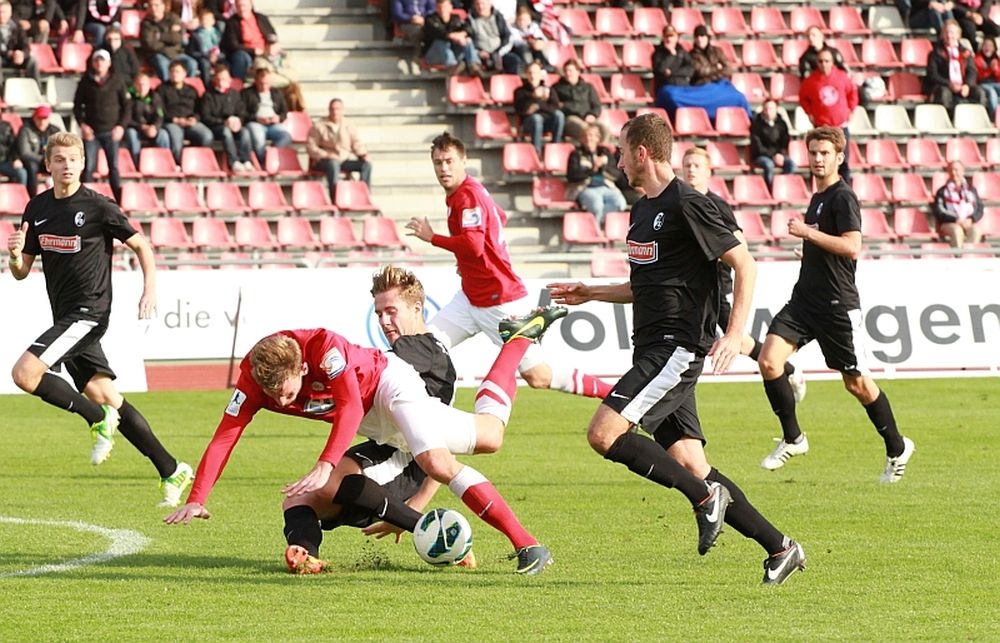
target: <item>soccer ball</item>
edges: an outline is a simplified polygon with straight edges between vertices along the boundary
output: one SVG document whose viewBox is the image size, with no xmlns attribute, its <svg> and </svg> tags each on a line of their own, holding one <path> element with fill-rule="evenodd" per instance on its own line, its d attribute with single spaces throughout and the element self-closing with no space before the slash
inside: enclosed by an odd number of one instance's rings
<svg viewBox="0 0 1000 643">
<path fill-rule="evenodd" d="M 471 549 L 473 541 L 471 526 L 465 517 L 453 509 L 437 508 L 424 514 L 418 521 L 413 533 L 413 541 L 416 552 L 424 561 L 432 565 L 441 566 L 456 564 L 464 558 Z"/>
</svg>

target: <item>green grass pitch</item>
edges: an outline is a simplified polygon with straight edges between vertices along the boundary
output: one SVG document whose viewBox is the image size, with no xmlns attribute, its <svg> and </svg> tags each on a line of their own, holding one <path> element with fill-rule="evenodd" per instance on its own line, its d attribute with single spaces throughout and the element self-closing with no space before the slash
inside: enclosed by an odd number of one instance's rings
<svg viewBox="0 0 1000 643">
<path fill-rule="evenodd" d="M 759 383 L 702 385 L 698 396 L 711 462 L 739 484 L 768 518 L 804 545 L 809 566 L 778 589 L 761 587 L 763 551 L 728 527 L 707 557 L 696 555 L 696 530 L 690 507 L 679 493 L 658 487 L 595 455 L 586 444 L 585 429 L 596 402 L 561 394 L 521 389 L 501 453 L 466 459 L 493 480 L 527 527 L 552 549 L 556 564 L 540 577 L 517 578 L 506 539 L 472 518 L 479 570 L 436 569 L 419 561 L 407 536 L 401 544 L 365 538 L 355 529 L 328 531 L 321 552 L 337 571 L 303 578 L 284 572 L 280 487 L 311 469 L 328 431 L 324 424 L 263 413 L 248 429 L 208 503 L 214 517 L 185 527 L 163 525 L 155 474 L 146 461 L 120 437 L 112 457 L 98 469 L 89 465 L 89 437 L 83 421 L 26 396 L 1 397 L 3 425 L 0 526 L 0 641 L 297 641 L 302 640 L 465 641 L 916 641 L 1000 641 L 1000 564 L 995 545 L 1000 485 L 997 446 L 998 379 L 882 381 L 902 428 L 918 446 L 905 478 L 895 486 L 878 484 L 885 451 L 859 405 L 834 381 L 813 381 L 799 414 L 812 450 L 774 473 L 758 467 L 779 433 Z M 132 394 L 168 448 L 195 466 L 228 399 L 228 392 Z M 42 521 L 68 521 L 137 532 L 149 540 L 141 552 L 65 571 L 20 577 L 17 572 L 102 553 L 110 544 L 102 535 Z M 433 503 L 467 511 L 445 488 Z M 464 390 L 457 405 L 470 409 L 472 392 Z"/>
</svg>

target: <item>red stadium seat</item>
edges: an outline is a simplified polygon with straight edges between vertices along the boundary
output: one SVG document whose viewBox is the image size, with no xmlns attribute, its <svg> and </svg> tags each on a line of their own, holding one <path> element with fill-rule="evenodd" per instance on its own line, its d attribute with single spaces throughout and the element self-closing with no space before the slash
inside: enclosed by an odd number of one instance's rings
<svg viewBox="0 0 1000 643">
<path fill-rule="evenodd" d="M 515 136 L 515 131 L 510 121 L 508 114 L 502 110 L 496 109 L 481 109 L 476 112 L 475 121 L 475 128 L 476 138 L 482 140 L 490 140 L 511 141 Z"/>
<path fill-rule="evenodd" d="M 544 43 L 543 52 L 550 65 L 561 70 L 566 61 L 573 60 L 579 61 L 575 48 L 572 44 L 563 45 L 554 40 L 549 40 Z"/>
<path fill-rule="evenodd" d="M 711 29 L 714 34 L 728 38 L 745 38 L 750 37 L 752 33 L 744 17 L 742 7 L 736 7 L 718 6 L 712 9 L 711 18 Z"/>
<path fill-rule="evenodd" d="M 771 193 L 774 200 L 781 204 L 785 204 L 793 206 L 807 206 L 811 199 L 810 191 L 802 175 L 798 174 L 776 174 L 773 178 L 771 189 Z"/>
<path fill-rule="evenodd" d="M 679 137 L 714 137 L 719 134 L 712 125 L 706 110 L 701 107 L 678 107 L 674 114 L 674 121 L 675 135 Z"/>
<path fill-rule="evenodd" d="M 244 198 L 237 184 L 225 182 L 213 182 L 207 184 L 205 188 L 205 203 L 208 208 L 217 214 L 249 214 L 251 211 Z"/>
<path fill-rule="evenodd" d="M 624 278 L 629 276 L 630 272 L 630 267 L 626 256 L 622 251 L 597 248 L 591 252 L 590 269 L 592 278 Z"/>
<path fill-rule="evenodd" d="M 585 68 L 592 71 L 596 71 L 600 70 L 607 71 L 612 70 L 616 71 L 622 68 L 622 62 L 614 46 L 610 41 L 604 40 L 587 40 L 583 45 L 582 49 L 581 60 Z"/>
<path fill-rule="evenodd" d="M 589 13 L 586 9 L 578 8 L 571 8 L 567 7 L 559 10 L 558 18 L 559 22 L 569 30 L 574 38 L 583 39 L 592 37 L 598 35 Z"/>
<path fill-rule="evenodd" d="M 39 72 L 43 74 L 60 74 L 64 72 L 64 68 L 60 65 L 52 48 L 48 43 L 42 43 L 30 42 L 30 56 L 34 57 L 37 63 Z"/>
<path fill-rule="evenodd" d="M 903 240 L 922 241 L 929 241 L 936 238 L 936 234 L 931 230 L 928 220 L 927 214 L 917 207 L 903 207 L 895 209 L 893 216 L 893 232 L 896 237 Z"/>
<path fill-rule="evenodd" d="M 197 186 L 193 183 L 187 182 L 170 182 L 163 186 L 163 204 L 166 211 L 172 216 L 204 216 L 210 214 L 210 210 L 202 201 L 199 195 Z"/>
<path fill-rule="evenodd" d="M 329 215 L 320 219 L 319 230 L 319 240 L 325 248 L 335 251 L 362 248 L 364 244 L 355 233 L 353 223 L 349 217 Z"/>
<path fill-rule="evenodd" d="M 313 125 L 312 120 L 306 111 L 289 111 L 284 122 L 285 126 L 292 138 L 292 143 L 305 143 L 308 137 L 308 134 Z"/>
<path fill-rule="evenodd" d="M 729 189 L 726 181 L 723 177 L 716 175 L 712 175 L 709 179 L 709 190 L 715 193 L 728 203 L 733 203 L 734 199 Z M 679 152 L 675 149 L 675 157 Z M 680 158 L 678 158 L 678 166 L 680 163 Z"/>
<path fill-rule="evenodd" d="M 986 161 L 979 150 L 978 142 L 974 139 L 969 137 L 949 138 L 946 143 L 945 154 L 946 161 L 950 162 L 954 160 L 959 160 L 965 168 L 978 170 L 987 165 Z"/>
<path fill-rule="evenodd" d="M 502 160 L 502 166 L 505 173 L 512 174 L 534 174 L 541 173 L 544 169 L 535 147 L 531 143 L 521 142 L 513 142 L 504 144 Z"/>
<path fill-rule="evenodd" d="M 160 203 L 153 186 L 144 182 L 124 182 L 121 187 L 121 207 L 127 214 L 132 215 L 142 214 L 155 216 L 165 214 L 166 210 Z"/>
<path fill-rule="evenodd" d="M 0 247 L 6 248 L 7 242 L 10 236 L 14 231 L 14 223 L 12 220 L 0 219 Z"/>
<path fill-rule="evenodd" d="M 880 241 L 878 240 L 886 241 L 894 239 L 894 233 L 888 223 L 884 211 L 880 208 L 862 208 L 861 212 L 862 228 L 862 233 L 863 237 L 869 240 Z"/>
<path fill-rule="evenodd" d="M 339 212 L 330 200 L 328 188 L 324 182 L 309 180 L 299 180 L 292 183 L 291 205 L 301 213 L 311 212 L 334 213 Z"/>
<path fill-rule="evenodd" d="M 266 148 L 265 157 L 265 170 L 269 176 L 280 177 L 302 178 L 306 173 L 300 161 L 298 153 L 296 149 L 292 147 L 274 147 L 270 146 Z"/>
<path fill-rule="evenodd" d="M 618 7 L 610 7 L 602 6 L 597 8 L 594 17 L 594 26 L 596 31 L 605 37 L 620 38 L 629 38 L 635 35 L 627 13 L 624 8 Z"/>
<path fill-rule="evenodd" d="M 486 92 L 481 79 L 477 76 L 456 76 L 448 77 L 448 102 L 453 105 L 460 106 L 472 106 L 477 107 L 491 105 L 493 102 Z"/>
<path fill-rule="evenodd" d="M 930 138 L 914 138 L 907 141 L 906 148 L 906 159 L 907 165 L 917 168 L 935 169 L 939 170 L 944 168 L 946 164 L 945 159 L 942 155 L 937 142 Z"/>
<path fill-rule="evenodd" d="M 608 91 L 602 78 L 599 74 L 583 73 L 580 79 L 592 85 L 597 93 L 599 101 L 604 105 L 612 105 L 615 101 Z"/>
<path fill-rule="evenodd" d="M 773 206 L 777 203 L 772 196 L 762 176 L 754 174 L 746 174 L 733 177 L 733 200 L 738 207 L 749 206 Z"/>
<path fill-rule="evenodd" d="M 671 9 L 669 20 L 671 25 L 676 29 L 678 33 L 690 36 L 696 27 L 701 26 L 707 26 L 701 9 L 696 7 L 679 7 L 675 6 Z"/>
<path fill-rule="evenodd" d="M 899 58 L 896 53 L 893 43 L 889 40 L 885 38 L 868 38 L 862 41 L 861 59 L 864 65 L 870 68 L 895 70 L 903 67 L 904 63 Z"/>
<path fill-rule="evenodd" d="M 845 65 L 849 68 L 855 69 L 863 65 L 851 41 L 843 38 L 830 38 L 825 41 L 827 45 L 837 50 L 842 56 Z"/>
<path fill-rule="evenodd" d="M 764 223 L 759 210 L 755 209 L 736 209 L 733 214 L 745 237 L 749 243 L 768 243 L 773 240 L 773 236 L 767 229 Z"/>
<path fill-rule="evenodd" d="M 577 146 L 572 143 L 564 142 L 558 143 L 547 143 L 544 147 L 542 161 L 544 171 L 549 174 L 561 175 L 565 175 L 567 171 L 569 157 Z"/>
<path fill-rule="evenodd" d="M 372 202 L 367 184 L 362 181 L 346 180 L 337 182 L 334 204 L 338 209 L 344 212 L 362 212 L 381 213 L 380 208 Z"/>
<path fill-rule="evenodd" d="M 651 71 L 652 57 L 654 46 L 650 41 L 642 40 L 627 40 L 622 44 L 621 61 L 623 70 L 640 72 Z"/>
<path fill-rule="evenodd" d="M 128 40 L 136 40 L 140 38 L 141 27 L 141 23 L 145 15 L 144 10 L 133 8 L 125 8 L 120 11 L 119 18 L 122 38 Z"/>
<path fill-rule="evenodd" d="M 990 166 L 994 168 L 1000 168 L 1000 138 L 994 138 L 987 139 L 985 149 L 985 159 Z"/>
<path fill-rule="evenodd" d="M 887 188 L 884 180 L 880 175 L 872 173 L 852 173 L 852 186 L 856 194 L 861 202 L 867 202 L 879 204 L 887 204 L 891 201 L 890 194 Z"/>
<path fill-rule="evenodd" d="M 683 169 L 683 159 L 688 150 L 697 146 L 694 141 L 686 140 L 681 140 L 675 139 L 672 150 L 671 161 L 671 166 L 677 173 L 681 173 Z M 721 178 L 713 175 L 711 178 L 718 178 L 724 182 Z"/>
<path fill-rule="evenodd" d="M 490 82 L 489 91 L 490 97 L 495 104 L 502 105 L 513 105 L 513 99 L 515 91 L 522 86 L 523 82 L 521 78 L 515 74 L 498 73 L 490 77 Z"/>
<path fill-rule="evenodd" d="M 768 91 L 765 85 L 761 74 L 754 72 L 736 72 L 731 75 L 730 82 L 753 103 L 759 103 L 764 101 L 768 96 Z"/>
<path fill-rule="evenodd" d="M 802 211 L 798 209 L 773 209 L 769 216 L 769 231 L 775 241 L 787 245 L 797 246 L 801 243 L 801 239 L 794 237 L 789 233 L 788 228 L 789 220 L 796 219 L 802 220 L 804 215 Z"/>
<path fill-rule="evenodd" d="M 236 219 L 234 226 L 234 239 L 237 245 L 244 249 L 251 250 L 270 250 L 275 249 L 279 246 L 271 231 L 268 221 L 261 218 L 244 216 Z"/>
<path fill-rule="evenodd" d="M 769 72 L 784 66 L 782 62 L 778 57 L 773 45 L 770 41 L 764 40 L 750 40 L 743 43 L 741 56 L 742 60 L 742 65 L 746 68 L 762 69 Z"/>
<path fill-rule="evenodd" d="M 629 119 L 628 113 L 624 109 L 616 108 L 604 108 L 598 119 L 599 122 L 607 127 L 610 137 L 614 138 L 618 138 L 622 128 Z"/>
<path fill-rule="evenodd" d="M 782 41 L 782 49 L 781 58 L 782 62 L 785 66 L 797 71 L 799 61 L 804 52 L 808 49 L 810 45 L 808 40 L 804 38 L 795 38 Z"/>
<path fill-rule="evenodd" d="M 129 151 L 123 145 L 118 152 L 118 168 L 120 177 L 124 179 L 131 179 L 142 178 L 142 176 L 137 168 Z M 99 148 L 98 155 L 94 175 L 95 178 L 103 179 L 108 177 L 109 170 L 105 153 L 103 148 Z"/>
<path fill-rule="evenodd" d="M 930 203 L 933 199 L 933 195 L 929 192 L 924 179 L 921 175 L 909 173 L 895 173 L 892 178 L 892 200 L 896 203 L 901 203 L 921 205 Z"/>
<path fill-rule="evenodd" d="M 799 34 L 804 34 L 813 26 L 819 27 L 825 34 L 829 34 L 830 31 L 826 24 L 821 11 L 818 7 L 810 6 L 800 6 L 792 6 L 789 15 L 789 26 L 792 31 Z"/>
<path fill-rule="evenodd" d="M 750 119 L 746 112 L 742 107 L 723 106 L 717 108 L 716 113 L 715 129 L 720 136 L 724 136 L 740 138 L 749 138 L 750 134 Z"/>
<path fill-rule="evenodd" d="M 834 5 L 829 7 L 828 20 L 828 24 L 830 31 L 834 34 L 839 34 L 847 36 L 871 36 L 872 32 L 865 22 L 860 10 L 857 6 L 842 6 Z"/>
<path fill-rule="evenodd" d="M 808 168 L 810 164 L 807 146 L 804 139 L 791 139 L 789 142 L 788 155 L 795 163 L 800 168 Z"/>
<path fill-rule="evenodd" d="M 229 232 L 225 220 L 213 217 L 200 217 L 192 221 L 192 243 L 202 249 L 234 250 L 237 246 Z"/>
<path fill-rule="evenodd" d="M 792 32 L 788 27 L 783 14 L 780 8 L 776 6 L 767 6 L 760 4 L 755 4 L 751 7 L 750 14 L 750 29 L 757 34 L 765 34 L 771 37 L 792 36 Z"/>
<path fill-rule="evenodd" d="M 183 174 L 191 179 L 212 178 L 224 178 L 228 175 L 221 167 L 214 151 L 211 147 L 185 146 L 181 153 L 181 169 Z"/>
<path fill-rule="evenodd" d="M 911 102 L 922 102 L 926 100 L 926 96 L 923 91 L 921 78 L 914 73 L 901 71 L 897 71 L 889 75 L 887 86 L 887 99 L 893 102 L 898 102 L 902 101 Z"/>
<path fill-rule="evenodd" d="M 178 168 L 170 148 L 145 147 L 140 150 L 138 170 L 143 177 L 152 178 L 183 179 L 183 174 Z"/>
<path fill-rule="evenodd" d="M 663 10 L 659 7 L 654 7 L 636 6 L 633 10 L 632 22 L 633 28 L 638 36 L 654 37 L 658 38 L 662 36 L 662 31 L 668 22 Z"/>
<path fill-rule="evenodd" d="M 632 73 L 613 73 L 610 79 L 610 95 L 617 103 L 641 105 L 654 103 L 654 99 L 649 93 L 644 80 L 640 75 Z"/>
<path fill-rule="evenodd" d="M 710 158 L 711 165 L 716 171 L 725 172 L 746 172 L 750 170 L 749 166 L 746 162 L 744 156 L 734 143 L 729 141 L 714 141 L 707 143 L 706 148 Z"/>
<path fill-rule="evenodd" d="M 14 112 L 2 112 L 0 115 L 0 119 L 8 123 L 11 127 L 15 136 L 18 134 L 23 124 L 23 120 L 21 116 Z"/>
<path fill-rule="evenodd" d="M 532 201 L 535 208 L 540 211 L 554 210 L 563 211 L 577 207 L 576 201 L 566 199 L 566 184 L 564 179 L 535 177 L 532 187 Z"/>
<path fill-rule="evenodd" d="M 615 211 L 605 213 L 604 228 L 604 233 L 610 242 L 624 243 L 626 239 L 629 226 L 630 216 L 630 212 L 626 211 Z"/>
<path fill-rule="evenodd" d="M 933 43 L 929 38 L 923 37 L 916 37 L 914 38 L 904 38 L 900 43 L 900 54 L 899 58 L 901 65 L 910 68 L 915 68 L 922 74 L 926 68 L 928 57 L 933 47 Z"/>
<path fill-rule="evenodd" d="M 4 214 L 21 216 L 24 212 L 29 200 L 29 195 L 25 186 L 22 184 L 10 182 L 0 183 L 0 214 Z M 2 246 L 5 252 L 7 246 Z"/>
<path fill-rule="evenodd" d="M 149 236 L 150 242 L 155 249 L 169 248 L 178 249 L 191 249 L 195 247 L 188 234 L 183 220 L 170 217 L 154 218 L 150 223 L 150 229 Z"/>
<path fill-rule="evenodd" d="M 322 247 L 313 230 L 311 222 L 305 217 L 291 216 L 278 219 L 276 227 L 276 238 L 279 245 L 282 249 L 298 248 L 309 249 L 318 249 Z"/>
<path fill-rule="evenodd" d="M 60 51 L 60 64 L 66 73 L 76 73 L 80 74 L 87 73 L 89 66 L 89 59 L 93 49 L 92 45 L 85 43 L 76 43 L 67 41 L 62 44 Z"/>
<path fill-rule="evenodd" d="M 247 204 L 253 212 L 259 215 L 286 215 L 294 213 L 295 209 L 285 198 L 280 184 L 268 181 L 259 181 L 248 184 Z"/>
<path fill-rule="evenodd" d="M 594 214 L 587 211 L 571 211 L 564 214 L 562 225 L 562 238 L 567 250 L 580 245 L 604 245 L 608 244 L 608 239 L 598 225 Z"/>
<path fill-rule="evenodd" d="M 972 184 L 975 188 L 984 202 L 1000 202 L 1000 173 L 996 172 L 978 172 L 972 175 Z"/>
<path fill-rule="evenodd" d="M 374 216 L 365 218 L 363 222 L 362 239 L 367 248 L 405 248 L 406 244 L 400 236 L 394 220 L 384 216 Z"/>
<path fill-rule="evenodd" d="M 898 169 L 909 169 L 910 163 L 903 157 L 895 140 L 891 139 L 870 139 L 866 142 L 865 151 L 865 157 L 869 164 L 878 168 L 895 170 Z M 851 160 L 853 166 L 854 157 L 852 155 Z"/>
<path fill-rule="evenodd" d="M 797 73 L 785 73 L 777 72 L 771 74 L 769 82 L 770 94 L 776 101 L 780 102 L 799 103 L 799 91 L 801 80 Z"/>
</svg>

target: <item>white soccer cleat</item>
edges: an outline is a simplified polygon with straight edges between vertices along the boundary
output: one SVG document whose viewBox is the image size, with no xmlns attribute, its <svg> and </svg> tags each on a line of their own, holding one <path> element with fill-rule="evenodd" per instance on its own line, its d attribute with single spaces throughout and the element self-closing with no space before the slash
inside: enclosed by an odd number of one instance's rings
<svg viewBox="0 0 1000 643">
<path fill-rule="evenodd" d="M 782 439 L 775 439 L 779 443 L 772 452 L 762 460 L 761 466 L 768 470 L 775 470 L 780 468 L 792 457 L 805 454 L 809 451 L 808 439 L 802 434 L 801 441 L 789 444 Z"/>
<path fill-rule="evenodd" d="M 898 457 L 887 457 L 885 467 L 880 479 L 881 483 L 888 484 L 897 482 L 904 476 L 907 463 L 915 451 L 915 446 L 912 440 L 903 436 L 904 450 Z"/>
<path fill-rule="evenodd" d="M 801 403 L 806 395 L 807 390 L 807 386 L 802 369 L 796 368 L 792 373 L 788 375 L 788 381 L 792 388 L 794 399 L 796 404 Z"/>
<path fill-rule="evenodd" d="M 91 425 L 90 430 L 93 443 L 91 455 L 91 463 L 96 466 L 101 464 L 109 457 L 114 445 L 114 435 L 117 430 L 120 420 L 119 412 L 110 405 L 100 405 L 106 414 L 102 420 Z"/>
<path fill-rule="evenodd" d="M 192 483 L 194 478 L 194 474 L 191 466 L 183 462 L 179 462 L 175 471 L 172 475 L 161 480 L 160 484 L 160 488 L 163 493 L 163 500 L 157 505 L 160 507 L 168 507 L 173 508 L 179 505 L 182 494 Z"/>
</svg>

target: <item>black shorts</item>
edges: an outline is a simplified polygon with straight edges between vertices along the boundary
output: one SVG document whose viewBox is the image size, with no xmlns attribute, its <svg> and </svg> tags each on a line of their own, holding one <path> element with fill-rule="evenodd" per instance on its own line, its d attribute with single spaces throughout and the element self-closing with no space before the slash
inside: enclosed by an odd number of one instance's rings
<svg viewBox="0 0 1000 643">
<path fill-rule="evenodd" d="M 653 436 L 657 442 L 666 447 L 683 437 L 699 439 L 704 443 L 705 439 L 697 413 L 695 394 L 695 386 L 704 366 L 704 359 L 686 349 L 668 345 L 646 349 L 634 358 L 634 365 L 618 382 L 602 402 Z"/>
<path fill-rule="evenodd" d="M 849 309 L 835 306 L 821 311 L 815 310 L 793 300 L 788 302 L 775 317 L 769 326 L 768 333 L 781 337 L 800 348 L 815 339 L 818 343 L 828 368 L 854 376 L 869 375 L 870 371 L 864 346 L 862 329 L 863 317 L 860 309 Z"/>
<path fill-rule="evenodd" d="M 382 445 L 370 440 L 351 447 L 345 454 L 356 462 L 362 469 L 363 474 L 381 485 L 388 496 L 404 500 L 413 496 L 423 483 L 426 475 L 413 459 L 412 454 L 388 445 Z M 366 527 L 380 520 L 377 516 L 366 510 L 355 507 L 346 507 L 337 518 L 321 521 L 322 530 L 330 530 L 339 526 Z"/>
<path fill-rule="evenodd" d="M 109 364 L 100 342 L 107 329 L 107 322 L 70 317 L 59 319 L 32 343 L 27 350 L 37 357 L 51 369 L 58 372 L 60 364 L 65 365 L 78 390 L 82 391 L 95 374 L 102 373 L 115 379 L 116 375 Z"/>
</svg>

